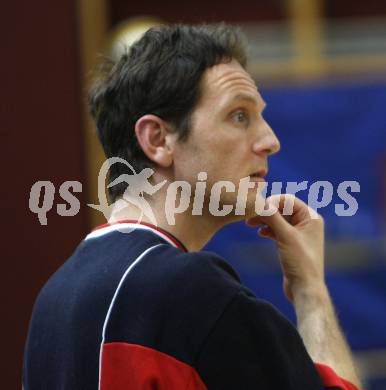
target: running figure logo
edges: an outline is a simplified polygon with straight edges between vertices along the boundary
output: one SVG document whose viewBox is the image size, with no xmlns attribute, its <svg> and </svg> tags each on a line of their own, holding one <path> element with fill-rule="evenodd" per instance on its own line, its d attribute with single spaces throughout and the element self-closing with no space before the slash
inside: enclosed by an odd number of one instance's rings
<svg viewBox="0 0 386 390">
<path fill-rule="evenodd" d="M 104 217 L 108 220 L 114 206 L 117 213 L 126 207 L 128 203 L 137 207 L 141 213 L 138 222 L 142 221 L 143 216 L 147 217 L 153 225 L 157 226 L 156 218 L 150 205 L 144 196 L 144 194 L 153 195 L 168 181 L 164 180 L 156 185 L 151 184 L 149 180 L 154 173 L 154 169 L 148 168 L 143 169 L 140 173 L 136 173 L 135 169 L 124 159 L 117 157 L 113 157 L 106 160 L 101 167 L 98 177 L 98 195 L 99 205 L 89 204 L 87 205 L 103 213 Z M 108 202 L 105 191 L 105 183 L 109 168 L 116 163 L 120 163 L 124 164 L 130 169 L 133 174 L 122 174 L 107 186 L 109 188 L 121 183 L 127 183 L 127 187 L 122 198 L 115 202 L 109 205 Z"/>
</svg>

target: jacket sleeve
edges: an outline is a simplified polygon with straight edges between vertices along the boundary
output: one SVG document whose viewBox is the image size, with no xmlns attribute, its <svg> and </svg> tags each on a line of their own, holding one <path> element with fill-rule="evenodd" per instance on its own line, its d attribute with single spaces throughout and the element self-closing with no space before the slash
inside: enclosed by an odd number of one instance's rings
<svg viewBox="0 0 386 390">
<path fill-rule="evenodd" d="M 195 363 L 197 371 L 209 390 L 221 389 L 266 390 L 275 390 L 279 389 L 294 390 L 306 389 L 311 390 L 356 390 L 355 386 L 337 376 L 332 369 L 326 366 L 314 364 L 308 354 L 300 336 L 295 327 L 267 302 L 258 299 L 246 288 L 236 294 L 226 308 L 207 337 Z"/>
</svg>

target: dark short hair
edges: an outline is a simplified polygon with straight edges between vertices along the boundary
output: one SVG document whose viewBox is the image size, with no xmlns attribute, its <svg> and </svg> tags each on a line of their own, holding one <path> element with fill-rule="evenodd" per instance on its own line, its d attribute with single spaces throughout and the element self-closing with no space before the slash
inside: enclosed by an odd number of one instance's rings
<svg viewBox="0 0 386 390">
<path fill-rule="evenodd" d="M 238 28 L 221 23 L 222 24 L 192 25 L 165 25 L 151 28 L 116 61 L 106 60 L 98 67 L 98 72 L 89 94 L 90 111 L 96 123 L 98 135 L 107 157 L 120 157 L 129 162 L 138 173 L 144 168 L 154 166 L 142 150 L 135 135 L 135 123 L 144 114 L 153 114 L 170 123 L 172 128 L 178 133 L 181 143 L 189 137 L 190 119 L 200 97 L 200 81 L 205 70 L 215 65 L 236 59 L 244 68 L 246 64 L 246 49 L 245 38 Z M 111 166 L 109 175 L 111 181 L 123 174 L 133 174 L 124 164 L 117 163 Z M 109 188 L 110 197 L 113 202 L 123 194 L 127 186 L 124 182 Z"/>
</svg>

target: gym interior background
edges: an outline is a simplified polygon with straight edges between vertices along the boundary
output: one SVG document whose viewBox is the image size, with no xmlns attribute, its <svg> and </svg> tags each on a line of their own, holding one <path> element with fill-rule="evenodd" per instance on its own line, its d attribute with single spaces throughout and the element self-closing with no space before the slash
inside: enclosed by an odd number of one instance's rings
<svg viewBox="0 0 386 390">
<path fill-rule="evenodd" d="M 103 215 L 88 207 L 86 203 L 97 203 L 97 174 L 104 159 L 86 108 L 85 97 L 90 73 L 98 54 L 111 49 L 115 39 L 151 23 L 226 21 L 240 25 L 249 38 L 251 58 L 249 69 L 268 104 L 266 117 L 282 141 L 282 152 L 271 159 L 269 181 L 306 181 L 308 186 L 316 180 L 333 182 L 335 191 L 330 205 L 319 210 L 326 220 L 327 250 L 327 279 L 341 322 L 370 390 L 386 389 L 386 2 L 374 0 L 269 0 L 228 2 L 196 0 L 192 2 L 159 1 L 130 2 L 126 0 L 70 0 L 59 2 L 42 0 L 38 2 L 3 2 L 2 7 L 2 62 L 1 126 L 3 179 L 1 188 L 3 275 L 3 364 L 2 389 L 20 388 L 23 347 L 33 303 L 39 290 L 47 279 L 68 257 L 82 238 L 95 226 L 105 222 Z M 271 301 L 294 321 L 294 312 L 281 293 L 281 278 L 273 244 L 260 240 L 241 223 L 223 229 L 207 247 L 226 257 L 238 271 L 244 283 L 261 296 Z M 32 185 L 39 180 L 51 181 L 56 189 L 52 210 L 47 213 L 47 225 L 42 226 L 29 208 L 29 196 Z M 352 195 L 358 200 L 358 211 L 353 217 L 336 217 L 334 206 L 342 201 L 336 192 L 337 184 L 346 179 L 360 182 L 360 192 Z M 71 218 L 58 215 L 56 205 L 63 202 L 59 193 L 59 186 L 68 179 L 82 182 L 82 191 L 76 194 L 81 204 L 80 212 Z M 307 190 L 297 194 L 307 200 Z"/>
</svg>

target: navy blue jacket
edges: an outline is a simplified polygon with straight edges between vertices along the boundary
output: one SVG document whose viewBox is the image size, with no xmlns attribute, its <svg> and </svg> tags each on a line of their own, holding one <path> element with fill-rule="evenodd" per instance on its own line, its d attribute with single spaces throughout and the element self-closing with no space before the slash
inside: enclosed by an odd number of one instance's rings
<svg viewBox="0 0 386 390">
<path fill-rule="evenodd" d="M 356 389 L 351 384 L 341 379 L 328 367 L 313 364 L 297 331 L 271 304 L 256 297 L 249 289 L 242 285 L 237 274 L 228 263 L 213 253 L 205 252 L 188 253 L 182 244 L 169 234 L 149 225 L 123 222 L 112 225 L 105 225 L 89 234 L 63 266 L 52 276 L 40 292 L 34 307 L 25 349 L 23 382 L 25 390 L 125 390 L 130 389 L 137 390 L 243 390 Z"/>
</svg>

